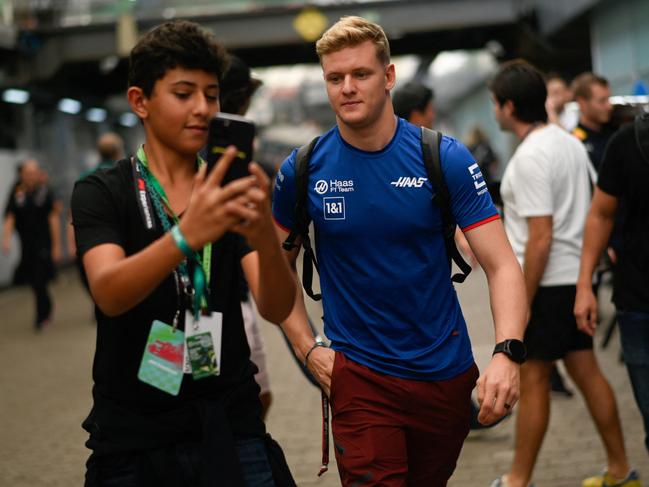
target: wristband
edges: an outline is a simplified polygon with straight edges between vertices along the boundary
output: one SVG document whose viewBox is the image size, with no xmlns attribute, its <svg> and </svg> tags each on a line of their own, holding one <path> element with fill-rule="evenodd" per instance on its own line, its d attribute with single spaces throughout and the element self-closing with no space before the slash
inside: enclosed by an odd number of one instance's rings
<svg viewBox="0 0 649 487">
<path fill-rule="evenodd" d="M 180 229 L 176 223 L 171 229 L 171 234 L 173 238 L 175 243 L 182 252 L 187 258 L 191 260 L 195 258 L 195 253 L 188 244 Z"/>
<path fill-rule="evenodd" d="M 328 348 L 326 344 L 324 342 L 320 341 L 316 341 L 308 351 L 305 356 L 304 363 L 304 367 L 307 368 L 308 360 L 310 355 L 317 347 L 321 347 Z"/>
</svg>

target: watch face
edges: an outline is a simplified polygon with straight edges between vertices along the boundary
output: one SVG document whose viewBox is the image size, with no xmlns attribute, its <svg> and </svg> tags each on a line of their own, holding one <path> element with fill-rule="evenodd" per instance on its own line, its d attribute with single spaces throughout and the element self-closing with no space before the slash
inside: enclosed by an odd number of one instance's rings
<svg viewBox="0 0 649 487">
<path fill-rule="evenodd" d="M 508 340 L 508 348 L 511 356 L 514 360 L 519 361 L 523 361 L 526 356 L 526 348 L 522 341 L 516 340 Z"/>
</svg>

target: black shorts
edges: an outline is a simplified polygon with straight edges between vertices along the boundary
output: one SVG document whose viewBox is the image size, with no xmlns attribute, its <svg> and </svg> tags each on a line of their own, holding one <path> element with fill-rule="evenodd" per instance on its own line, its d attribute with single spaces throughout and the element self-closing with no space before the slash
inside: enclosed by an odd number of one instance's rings
<svg viewBox="0 0 649 487">
<path fill-rule="evenodd" d="M 531 306 L 531 316 L 525 332 L 524 341 L 527 348 L 528 359 L 535 359 L 547 361 L 561 359 L 568 353 L 573 351 L 593 349 L 593 341 L 591 337 L 578 329 L 573 311 L 576 294 L 576 285 L 557 286 L 539 287 Z"/>
</svg>

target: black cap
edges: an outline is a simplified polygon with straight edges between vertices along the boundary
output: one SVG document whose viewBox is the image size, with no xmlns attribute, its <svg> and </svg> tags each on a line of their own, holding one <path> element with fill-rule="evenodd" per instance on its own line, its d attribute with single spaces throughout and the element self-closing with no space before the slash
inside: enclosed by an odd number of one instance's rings
<svg viewBox="0 0 649 487">
<path fill-rule="evenodd" d="M 230 113 L 237 113 L 239 106 L 229 106 L 239 102 L 242 97 L 247 98 L 251 97 L 257 89 L 262 83 L 262 81 L 252 77 L 250 68 L 237 56 L 231 54 L 230 59 L 230 66 L 220 83 L 220 92 L 221 110 Z"/>
</svg>

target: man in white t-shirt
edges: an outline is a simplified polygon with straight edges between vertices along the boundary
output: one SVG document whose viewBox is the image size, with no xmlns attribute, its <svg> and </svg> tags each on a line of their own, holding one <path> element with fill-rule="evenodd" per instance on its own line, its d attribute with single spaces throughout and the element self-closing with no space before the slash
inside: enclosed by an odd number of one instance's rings
<svg viewBox="0 0 649 487">
<path fill-rule="evenodd" d="M 579 141 L 554 124 L 548 124 L 545 103 L 547 92 L 543 77 L 535 68 L 523 61 L 512 61 L 502 66 L 490 85 L 493 99 L 495 116 L 502 130 L 513 132 L 521 142 L 506 169 L 501 184 L 506 232 L 523 270 L 530 309 L 529 320 L 524 339 L 528 352 L 527 362 L 521 366 L 521 395 L 516 427 L 515 452 L 512 466 L 509 472 L 493 482 L 492 487 L 524 487 L 528 485 L 548 425 L 550 397 L 549 376 L 555 361 L 562 359 L 569 374 L 583 395 L 604 443 L 608 458 L 607 472 L 614 478 L 624 479 L 630 470 L 626 455 L 614 396 L 598 365 L 593 351 L 592 338 L 578 329 L 572 312 L 575 298 L 584 225 L 590 201 L 591 167 L 586 150 Z M 583 487 L 603 486 L 603 476 L 584 479 Z M 623 483 L 624 487 L 639 486 L 639 484 Z"/>
</svg>

